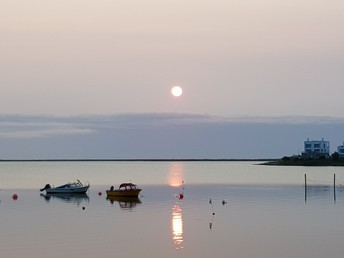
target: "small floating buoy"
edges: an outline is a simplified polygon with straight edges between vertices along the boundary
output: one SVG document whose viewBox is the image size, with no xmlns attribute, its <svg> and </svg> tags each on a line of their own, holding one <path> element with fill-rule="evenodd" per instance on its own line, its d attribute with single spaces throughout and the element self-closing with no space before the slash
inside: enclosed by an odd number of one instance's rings
<svg viewBox="0 0 344 258">
<path fill-rule="evenodd" d="M 85 207 L 83 205 L 82 210 L 85 210 Z"/>
<path fill-rule="evenodd" d="M 98 192 L 98 195 L 101 196 L 102 196 L 102 192 Z"/>
<path fill-rule="evenodd" d="M 181 193 L 177 195 L 177 198 L 180 200 L 182 200 L 184 197 L 183 193 Z"/>
<path fill-rule="evenodd" d="M 227 201 L 223 200 L 222 201 L 222 205 L 228 204 L 227 203 Z"/>
<path fill-rule="evenodd" d="M 17 200 L 18 199 L 18 195 L 17 194 L 13 194 L 12 198 L 13 200 Z"/>
</svg>

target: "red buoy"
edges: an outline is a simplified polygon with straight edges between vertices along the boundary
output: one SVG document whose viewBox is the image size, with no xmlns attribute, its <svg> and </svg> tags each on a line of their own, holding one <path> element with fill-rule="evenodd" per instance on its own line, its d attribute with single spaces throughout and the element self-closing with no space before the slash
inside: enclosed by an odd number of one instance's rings
<svg viewBox="0 0 344 258">
<path fill-rule="evenodd" d="M 183 193 L 181 193 L 177 195 L 177 198 L 181 200 L 185 197 L 184 196 Z"/>
<path fill-rule="evenodd" d="M 18 199 L 18 195 L 17 194 L 13 194 L 12 198 L 13 200 L 17 200 Z"/>
<path fill-rule="evenodd" d="M 102 196 L 102 192 L 99 192 L 98 195 L 101 196 Z"/>
</svg>

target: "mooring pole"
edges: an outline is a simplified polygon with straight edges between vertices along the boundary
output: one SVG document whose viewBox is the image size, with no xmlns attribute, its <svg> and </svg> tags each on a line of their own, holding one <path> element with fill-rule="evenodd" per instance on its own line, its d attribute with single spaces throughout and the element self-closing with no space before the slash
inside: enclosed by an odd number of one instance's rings
<svg viewBox="0 0 344 258">
<path fill-rule="evenodd" d="M 334 173 L 334 181 L 333 185 L 334 189 L 334 202 L 336 202 L 336 176 Z"/>
<path fill-rule="evenodd" d="M 306 174 L 304 174 L 305 186 L 305 204 L 307 200 L 307 181 Z"/>
</svg>

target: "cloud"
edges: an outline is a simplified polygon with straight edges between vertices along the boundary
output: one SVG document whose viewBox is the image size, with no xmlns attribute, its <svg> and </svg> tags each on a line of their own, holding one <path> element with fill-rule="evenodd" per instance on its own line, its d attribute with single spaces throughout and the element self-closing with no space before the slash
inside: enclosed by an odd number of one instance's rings
<svg viewBox="0 0 344 258">
<path fill-rule="evenodd" d="M 161 113 L 131 113 L 129 114 L 73 116 L 10 116 L 0 115 L 0 158 L 5 159 L 120 159 L 219 158 L 277 158 L 287 155 L 297 154 L 302 151 L 303 143 L 307 138 L 314 139 L 319 139 L 323 138 L 331 142 L 332 152 L 343 142 L 344 118 L 327 117 L 224 117 L 207 114 Z"/>
<path fill-rule="evenodd" d="M 266 117 L 260 116 L 239 116 L 237 117 L 221 117 L 223 118 L 218 117 L 218 119 L 224 123 L 250 123 L 273 124 L 293 124 L 297 125 L 308 124 L 340 124 L 344 123 L 344 117 L 318 116 L 264 116 Z"/>
<path fill-rule="evenodd" d="M 90 134 L 94 131 L 86 129 L 70 128 L 60 128 L 58 129 L 52 129 L 40 130 L 28 131 L 30 130 L 24 131 L 4 132 L 0 132 L 0 138 L 5 139 L 12 139 L 17 138 L 15 139 L 32 138 L 47 137 L 52 136 L 69 135 L 73 135 Z"/>
<path fill-rule="evenodd" d="M 216 116 L 208 114 L 174 113 L 130 113 L 126 114 L 104 115 L 68 116 L 40 116 L 0 115 L 0 138 L 5 139 L 51 137 L 60 136 L 93 134 L 100 130 L 133 128 L 136 127 L 156 127 L 167 126 L 211 124 L 215 125 L 242 124 L 286 124 L 290 125 L 315 124 L 344 124 L 344 118 L 336 117 L 328 117 L 292 116 L 270 117 L 245 116 L 235 117 Z"/>
<path fill-rule="evenodd" d="M 271 124 L 338 124 L 344 123 L 344 117 L 318 116 L 229 116 L 221 116 L 209 114 L 183 113 L 172 112 L 168 113 L 127 113 L 111 115 L 102 115 L 80 116 L 65 118 L 85 126 L 107 127 L 145 125 L 147 124 L 152 125 L 177 125 L 198 124 L 202 124 L 206 123 L 211 124 L 245 123 Z"/>
<path fill-rule="evenodd" d="M 63 136 L 72 135 L 79 135 L 90 134 L 95 131 L 90 128 L 84 128 L 76 123 L 65 121 L 61 121 L 61 118 L 38 116 L 34 117 L 30 116 L 0 116 L 0 139 L 21 139 L 30 138 L 51 137 L 65 135 Z"/>
</svg>

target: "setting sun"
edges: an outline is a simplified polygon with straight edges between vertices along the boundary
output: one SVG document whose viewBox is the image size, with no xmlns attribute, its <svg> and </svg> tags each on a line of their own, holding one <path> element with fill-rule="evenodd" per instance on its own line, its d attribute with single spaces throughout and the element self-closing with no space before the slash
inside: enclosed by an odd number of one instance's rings
<svg viewBox="0 0 344 258">
<path fill-rule="evenodd" d="M 178 97 L 182 95 L 183 91 L 181 87 L 179 86 L 174 86 L 171 90 L 171 92 L 173 96 Z"/>
</svg>

